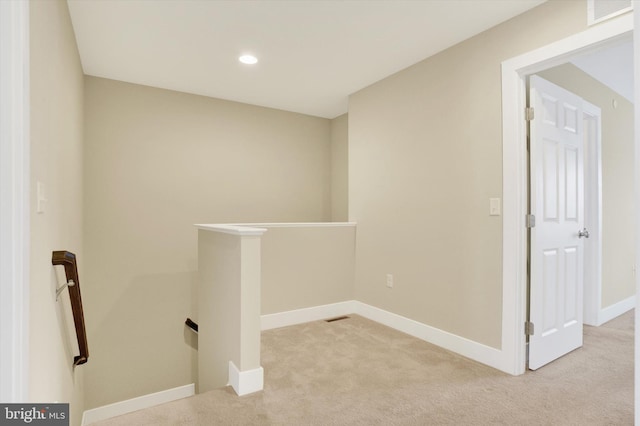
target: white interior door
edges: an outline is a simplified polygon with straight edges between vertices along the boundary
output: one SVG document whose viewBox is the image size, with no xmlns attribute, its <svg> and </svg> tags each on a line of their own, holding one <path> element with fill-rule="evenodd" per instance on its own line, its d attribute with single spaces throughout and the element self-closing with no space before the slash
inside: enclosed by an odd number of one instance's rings
<svg viewBox="0 0 640 426">
<path fill-rule="evenodd" d="M 537 76 L 531 76 L 530 81 L 530 103 L 534 108 L 534 118 L 530 123 L 531 211 L 535 218 L 535 226 L 531 229 L 530 252 L 531 269 L 530 280 L 530 320 L 533 324 L 533 333 L 529 338 L 529 368 L 534 370 L 581 346 L 583 337 L 583 288 L 584 240 L 581 236 L 584 224 L 583 138 L 582 134 L 583 116 L 581 98 Z"/>
</svg>

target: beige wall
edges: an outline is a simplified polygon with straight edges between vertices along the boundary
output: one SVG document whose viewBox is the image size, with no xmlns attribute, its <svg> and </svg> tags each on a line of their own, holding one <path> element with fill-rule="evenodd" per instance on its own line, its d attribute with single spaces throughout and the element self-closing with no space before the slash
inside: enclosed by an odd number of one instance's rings
<svg viewBox="0 0 640 426">
<path fill-rule="evenodd" d="M 30 32 L 31 172 L 31 215 L 30 320 L 29 399 L 35 402 L 70 402 L 71 424 L 79 425 L 84 407 L 83 396 L 83 373 L 87 364 L 73 368 L 73 356 L 78 354 L 67 290 L 62 293 L 60 302 L 56 302 L 55 289 L 58 284 L 56 273 L 51 263 L 52 250 L 70 250 L 78 256 L 80 281 L 84 293 L 84 257 L 82 241 L 83 215 L 82 211 L 83 95 L 83 76 L 66 1 L 30 1 Z M 47 198 L 43 213 L 36 213 L 36 183 L 41 181 Z M 90 355 L 93 342 L 89 339 Z"/>
<path fill-rule="evenodd" d="M 184 327 L 184 319 L 189 316 L 197 320 L 197 296 L 195 290 L 197 267 L 197 238 L 193 223 L 327 221 L 331 218 L 330 194 L 331 120 L 91 77 L 85 80 L 85 224 L 86 284 L 84 293 L 92 360 L 87 371 L 86 404 L 90 408 L 194 382 L 197 377 L 197 356 L 193 334 Z"/>
<path fill-rule="evenodd" d="M 580 96 L 589 102 L 601 108 L 602 120 L 602 297 L 600 306 L 604 308 L 635 295 L 635 280 L 633 274 L 635 260 L 634 184 L 633 104 L 571 64 L 567 64 L 539 73 L 540 76 Z M 614 98 L 617 103 L 617 108 L 612 107 Z"/>
<path fill-rule="evenodd" d="M 552 0 L 526 13 L 353 94 L 349 102 L 349 220 L 357 222 L 355 299 L 498 349 L 501 345 L 502 272 L 502 218 L 489 216 L 489 197 L 502 197 L 501 61 L 586 29 L 586 2 Z M 394 289 L 385 286 L 387 273 L 394 274 Z"/>
<path fill-rule="evenodd" d="M 258 225 L 269 230 L 262 237 L 262 315 L 282 312 L 353 300 L 354 296 L 353 289 L 355 253 L 355 226 L 298 226 L 288 227 L 265 225 Z"/>
<path fill-rule="evenodd" d="M 348 115 L 344 114 L 331 120 L 331 205 L 332 209 L 331 220 L 334 222 L 342 222 L 348 220 Z"/>
</svg>

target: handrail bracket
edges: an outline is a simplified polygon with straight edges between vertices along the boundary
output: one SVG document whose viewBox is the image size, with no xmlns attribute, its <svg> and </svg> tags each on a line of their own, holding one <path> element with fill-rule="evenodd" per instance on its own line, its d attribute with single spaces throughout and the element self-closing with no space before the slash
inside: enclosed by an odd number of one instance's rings
<svg viewBox="0 0 640 426">
<path fill-rule="evenodd" d="M 56 301 L 58 301 L 60 295 L 65 288 L 74 286 L 75 284 L 74 280 L 72 279 L 56 289 Z"/>
</svg>

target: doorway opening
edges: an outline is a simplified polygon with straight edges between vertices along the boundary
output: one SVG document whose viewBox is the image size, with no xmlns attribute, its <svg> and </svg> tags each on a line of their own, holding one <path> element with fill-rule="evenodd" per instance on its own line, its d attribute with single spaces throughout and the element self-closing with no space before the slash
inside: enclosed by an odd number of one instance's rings
<svg viewBox="0 0 640 426">
<path fill-rule="evenodd" d="M 634 184 L 633 73 L 629 64 L 634 56 L 632 40 L 622 40 L 574 58 L 569 62 L 529 76 L 530 88 L 529 103 L 538 114 L 529 122 L 530 138 L 530 181 L 529 190 L 530 212 L 536 216 L 536 226 L 529 229 L 529 324 L 536 324 L 535 333 L 529 333 L 528 355 L 529 369 L 536 369 L 582 346 L 583 324 L 598 326 L 632 309 L 635 301 Z"/>
<path fill-rule="evenodd" d="M 524 373 L 526 362 L 526 345 L 525 326 L 527 315 L 526 287 L 527 283 L 527 256 L 528 244 L 526 223 L 528 210 L 526 134 L 526 125 L 524 109 L 526 104 L 526 77 L 567 62 L 579 55 L 631 38 L 633 29 L 633 16 L 628 14 L 601 24 L 563 40 L 503 62 L 502 69 L 503 107 L 503 280 L 502 350 L 504 370 L 516 375 Z"/>
</svg>

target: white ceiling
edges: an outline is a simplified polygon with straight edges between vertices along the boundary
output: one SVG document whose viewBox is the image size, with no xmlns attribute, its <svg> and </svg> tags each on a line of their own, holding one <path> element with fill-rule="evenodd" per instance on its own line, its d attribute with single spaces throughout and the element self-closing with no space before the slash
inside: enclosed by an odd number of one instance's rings
<svg viewBox="0 0 640 426">
<path fill-rule="evenodd" d="M 538 5 L 545 0 L 261 0 L 257 1 L 219 0 L 67 0 L 85 74 L 330 118 L 346 113 L 348 95 L 381 79 Z M 241 65 L 236 58 L 247 52 L 257 56 L 260 62 L 254 66 Z"/>
<path fill-rule="evenodd" d="M 579 57 L 571 61 L 575 65 L 591 76 L 622 96 L 633 103 L 633 90 L 634 86 L 633 65 L 634 58 L 633 47 L 633 39 L 628 41 L 591 53 Z"/>
</svg>

